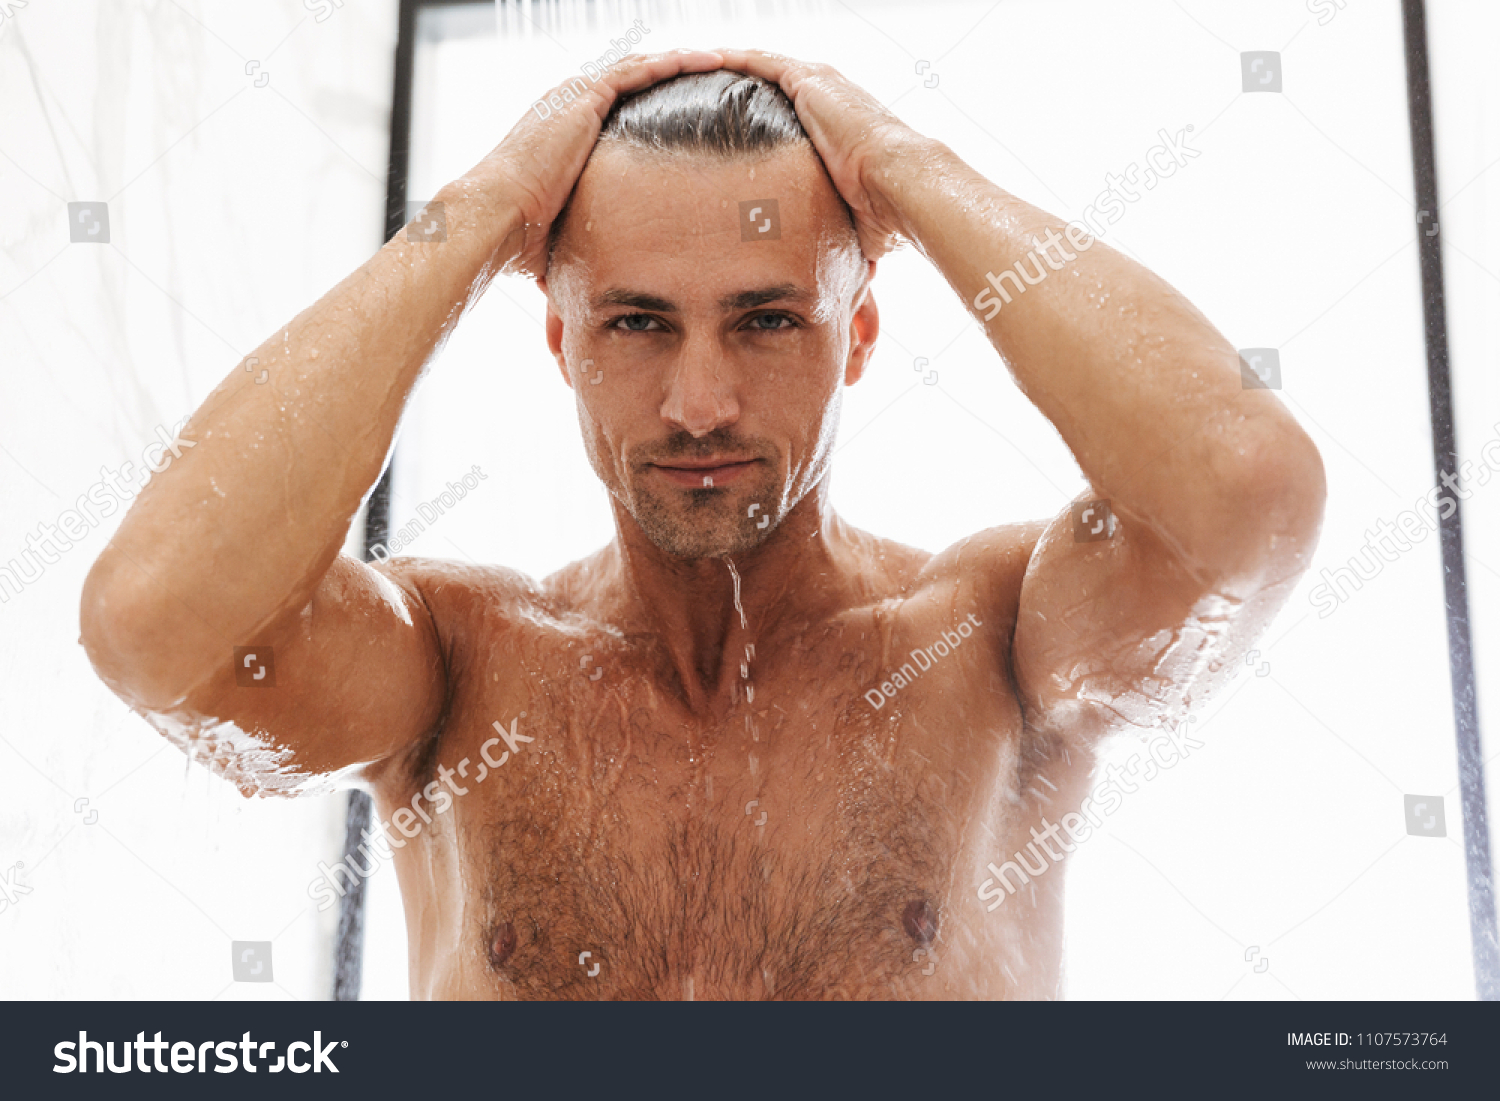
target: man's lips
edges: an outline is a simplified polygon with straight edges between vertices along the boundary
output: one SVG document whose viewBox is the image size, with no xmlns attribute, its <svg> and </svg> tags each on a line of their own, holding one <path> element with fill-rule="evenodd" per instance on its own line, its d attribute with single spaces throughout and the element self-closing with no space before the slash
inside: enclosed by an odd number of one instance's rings
<svg viewBox="0 0 1500 1101">
<path fill-rule="evenodd" d="M 649 465 L 672 484 L 684 488 L 723 488 L 733 484 L 751 467 L 760 461 L 756 459 L 740 460 L 709 459 L 705 460 L 678 460 L 668 463 L 654 463 Z"/>
</svg>

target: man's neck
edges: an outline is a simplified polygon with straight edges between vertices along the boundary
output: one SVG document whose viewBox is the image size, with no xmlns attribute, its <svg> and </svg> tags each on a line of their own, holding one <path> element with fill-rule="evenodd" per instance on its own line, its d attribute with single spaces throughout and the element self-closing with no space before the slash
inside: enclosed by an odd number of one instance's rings
<svg viewBox="0 0 1500 1101">
<path fill-rule="evenodd" d="M 686 705 L 695 713 L 722 715 L 734 703 L 742 663 L 753 664 L 750 647 L 774 634 L 791 617 L 806 621 L 840 600 L 849 543 L 843 523 L 826 503 L 826 480 L 793 508 L 764 543 L 746 552 L 721 557 L 688 559 L 666 553 L 649 541 L 631 516 L 615 503 L 617 537 L 605 553 L 611 585 L 622 599 L 621 626 L 627 633 L 653 635 L 678 678 Z"/>
</svg>

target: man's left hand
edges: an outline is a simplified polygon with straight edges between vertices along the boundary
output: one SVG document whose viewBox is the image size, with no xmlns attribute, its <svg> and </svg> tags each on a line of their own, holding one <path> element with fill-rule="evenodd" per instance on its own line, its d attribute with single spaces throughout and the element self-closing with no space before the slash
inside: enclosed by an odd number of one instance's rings
<svg viewBox="0 0 1500 1101">
<path fill-rule="evenodd" d="M 864 90 L 827 65 L 799 61 L 783 55 L 754 50 L 724 48 L 713 51 L 724 58 L 724 67 L 757 76 L 779 85 L 791 101 L 839 193 L 853 211 L 860 244 L 867 259 L 878 259 L 910 235 L 891 196 L 901 171 L 919 171 L 923 162 L 944 153 L 944 147 L 912 130 Z"/>
</svg>

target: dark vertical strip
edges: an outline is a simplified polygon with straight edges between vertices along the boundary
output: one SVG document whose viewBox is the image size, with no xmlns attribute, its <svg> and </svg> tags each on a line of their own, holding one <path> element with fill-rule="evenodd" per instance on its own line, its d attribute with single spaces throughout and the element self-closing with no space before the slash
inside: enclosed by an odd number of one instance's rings
<svg viewBox="0 0 1500 1101">
<path fill-rule="evenodd" d="M 1500 963 L 1483 768 L 1476 701 L 1462 529 L 1462 513 L 1457 500 L 1450 496 L 1455 508 L 1440 524 L 1451 677 L 1467 870 L 1472 946 L 1477 995 L 1482 1000 L 1500 1000 Z M 1424 0 L 1402 0 L 1410 129 L 1411 133 L 1434 460 L 1439 479 L 1454 477 L 1457 465 L 1438 209 L 1433 122 Z"/>
<path fill-rule="evenodd" d="M 386 199 L 381 240 L 388 241 L 404 226 L 409 156 L 414 57 L 419 0 L 399 0 L 398 35 L 394 65 Z M 352 885 L 341 898 L 334 956 L 333 999 L 337 1001 L 358 1001 L 361 990 L 367 878 L 356 874 Z M 393 453 L 367 502 L 364 541 L 364 560 L 370 561 L 372 547 L 387 542 L 390 517 L 391 477 L 395 459 Z M 348 867 L 372 821 L 372 801 L 367 793 L 353 789 L 348 795 L 343 863 Z M 353 866 L 370 868 L 368 856 Z"/>
<path fill-rule="evenodd" d="M 422 5 L 420 0 L 399 0 L 399 29 L 393 76 L 390 142 L 388 164 L 386 214 L 382 240 L 388 241 L 406 224 L 405 210 L 409 160 L 414 62 L 418 13 Z"/>
<path fill-rule="evenodd" d="M 340 877 L 340 882 L 354 880 L 340 901 L 334 960 L 333 1001 L 358 1001 L 361 988 L 367 880 L 353 869 L 372 867 L 369 858 L 351 865 L 351 857 L 362 842 L 362 833 L 369 828 L 371 816 L 371 799 L 364 791 L 351 790 L 348 796 L 343 866 L 351 871 L 350 877 Z"/>
</svg>

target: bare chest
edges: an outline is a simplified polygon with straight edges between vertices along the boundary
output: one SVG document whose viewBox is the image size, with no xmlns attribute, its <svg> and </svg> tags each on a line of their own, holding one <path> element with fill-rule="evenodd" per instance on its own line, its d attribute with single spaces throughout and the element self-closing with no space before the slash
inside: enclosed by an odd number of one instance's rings
<svg viewBox="0 0 1500 1101">
<path fill-rule="evenodd" d="M 994 813 L 996 790 L 1014 770 L 1018 717 L 1009 698 L 976 689 L 959 663 L 875 707 L 869 692 L 881 683 L 882 652 L 847 646 L 788 655 L 781 663 L 748 656 L 728 710 L 711 721 L 689 715 L 647 667 L 563 647 L 545 657 L 518 695 L 486 694 L 458 702 L 440 756 L 505 762 L 450 811 L 451 829 L 436 831 L 428 858 L 450 914 L 438 938 L 455 942 L 444 958 L 467 972 L 462 986 L 505 998 L 854 998 L 945 996 L 931 980 L 943 941 L 968 920 L 976 822 Z"/>
</svg>

